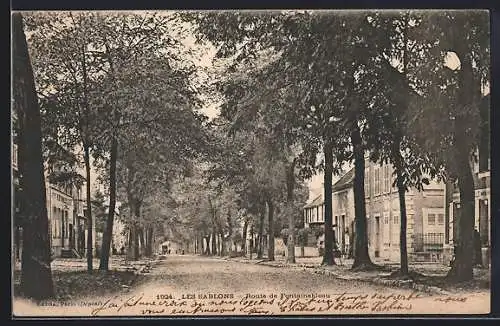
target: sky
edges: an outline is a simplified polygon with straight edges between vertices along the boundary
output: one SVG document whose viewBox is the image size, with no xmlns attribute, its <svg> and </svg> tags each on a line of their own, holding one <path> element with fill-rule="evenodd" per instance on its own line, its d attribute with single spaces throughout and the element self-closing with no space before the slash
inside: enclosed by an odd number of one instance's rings
<svg viewBox="0 0 500 326">
<path fill-rule="evenodd" d="M 183 35 L 181 41 L 184 45 L 186 51 L 182 51 L 182 55 L 192 60 L 199 69 L 197 75 L 193 80 L 195 86 L 202 87 L 207 85 L 214 81 L 224 69 L 228 61 L 218 60 L 214 60 L 216 52 L 216 48 L 210 44 L 198 44 L 194 35 L 189 33 L 176 34 Z M 221 99 L 208 96 L 202 96 L 205 104 L 201 110 L 205 115 L 212 119 L 218 115 L 219 111 L 218 107 L 221 103 Z M 323 184 L 323 173 L 318 173 L 307 182 L 309 188 L 310 200 L 322 192 Z M 445 65 L 453 70 L 457 69 L 460 65 L 460 61 L 454 52 L 448 52 L 445 58 Z M 91 177 L 92 191 L 94 192 L 99 186 L 97 182 L 97 173 L 93 167 L 91 173 Z M 187 23 L 180 26 L 183 29 L 192 30 L 192 27 Z M 333 180 L 334 182 L 339 178 L 334 175 Z M 483 92 L 485 93 L 489 92 L 489 88 Z"/>
</svg>

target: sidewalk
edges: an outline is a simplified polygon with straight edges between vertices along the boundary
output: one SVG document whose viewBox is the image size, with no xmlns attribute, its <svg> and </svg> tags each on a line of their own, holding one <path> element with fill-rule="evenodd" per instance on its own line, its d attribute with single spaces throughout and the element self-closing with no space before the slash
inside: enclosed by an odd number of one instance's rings
<svg viewBox="0 0 500 326">
<path fill-rule="evenodd" d="M 119 271 L 123 272 L 127 271 L 136 272 L 144 272 L 151 267 L 151 264 L 156 261 L 154 258 L 142 258 L 137 261 L 128 261 L 125 256 L 111 256 L 109 260 L 109 271 Z M 51 268 L 52 272 L 67 272 L 87 270 L 87 262 L 86 258 L 56 258 L 51 263 Z M 100 263 L 100 258 L 93 258 L 93 269 L 98 271 Z M 19 271 L 21 267 L 19 260 L 15 264 L 15 271 Z"/>
<path fill-rule="evenodd" d="M 159 260 L 154 258 L 143 258 L 137 261 L 127 261 L 124 256 L 111 256 L 109 263 L 109 271 L 99 271 L 99 259 L 93 259 L 93 273 L 89 274 L 87 270 L 87 262 L 85 258 L 57 258 L 51 262 L 52 277 L 57 300 L 70 300 L 77 297 L 94 296 L 100 296 L 112 293 L 123 292 L 128 292 L 132 286 L 136 283 L 143 274 L 149 273 Z M 16 261 L 14 272 L 14 292 L 15 296 L 19 296 L 20 270 L 20 263 Z"/>
<path fill-rule="evenodd" d="M 382 261 L 373 261 L 378 265 L 383 266 L 383 270 L 373 271 L 364 271 L 354 272 L 350 270 L 353 260 L 349 259 L 336 260 L 337 265 L 331 266 L 321 266 L 322 257 L 296 257 L 296 264 L 290 264 L 286 263 L 286 257 L 280 255 L 275 257 L 275 261 L 268 261 L 267 258 L 257 259 L 255 254 L 252 260 L 245 257 L 237 257 L 233 258 L 225 257 L 216 257 L 224 260 L 255 264 L 279 268 L 291 268 L 320 274 L 329 275 L 339 279 L 362 281 L 391 287 L 410 288 L 427 293 L 446 294 L 453 292 L 480 292 L 489 291 L 490 287 L 490 269 L 482 268 L 474 268 L 474 280 L 469 284 L 465 284 L 462 286 L 449 286 L 443 281 L 449 269 L 449 267 L 439 263 L 410 263 L 409 266 L 410 273 L 415 272 L 416 276 L 412 279 L 407 280 L 391 277 L 391 273 L 399 269 L 399 263 L 390 263 Z"/>
</svg>

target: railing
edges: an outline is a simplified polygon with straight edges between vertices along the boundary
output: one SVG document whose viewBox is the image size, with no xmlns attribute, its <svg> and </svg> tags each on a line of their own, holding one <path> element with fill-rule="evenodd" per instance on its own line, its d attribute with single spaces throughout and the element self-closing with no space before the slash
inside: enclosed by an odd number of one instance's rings
<svg viewBox="0 0 500 326">
<path fill-rule="evenodd" d="M 414 250 L 416 252 L 442 252 L 445 240 L 444 233 L 427 233 L 423 234 L 421 233 L 417 233 L 412 236 L 413 240 Z"/>
</svg>

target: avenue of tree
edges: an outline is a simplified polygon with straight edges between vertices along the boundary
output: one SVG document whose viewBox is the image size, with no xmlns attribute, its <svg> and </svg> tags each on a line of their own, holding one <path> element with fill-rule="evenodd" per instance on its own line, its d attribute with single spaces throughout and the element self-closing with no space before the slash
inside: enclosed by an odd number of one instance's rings
<svg viewBox="0 0 500 326">
<path fill-rule="evenodd" d="M 274 237 L 285 237 L 288 263 L 294 263 L 296 242 L 303 246 L 309 230 L 303 229 L 302 210 L 307 198 L 306 180 L 318 172 L 324 172 L 325 244 L 323 264 L 334 265 L 332 219 L 332 177 L 341 174 L 344 164 L 353 164 L 355 217 L 353 270 L 378 268 L 369 257 L 364 185 L 365 156 L 375 163 L 391 163 L 394 167 L 393 184 L 399 191 L 401 224 L 401 276 L 408 276 L 405 192 L 410 188 L 423 189 L 431 178 L 458 184 L 462 208 L 459 215 L 456 258 L 448 274 L 450 283 L 472 279 L 472 240 L 474 217 L 474 190 L 471 162 L 480 143 L 480 108 L 489 79 L 489 33 L 487 13 L 451 11 L 313 12 L 257 12 L 198 12 L 121 14 L 83 13 L 17 14 L 13 15 L 14 105 L 16 140 L 19 150 L 22 197 L 23 252 L 21 286 L 25 295 L 40 300 L 53 295 L 48 219 L 45 201 L 44 164 L 51 182 L 86 187 L 87 207 L 93 207 L 92 201 L 100 203 L 96 209 L 87 209 L 88 235 L 92 235 L 92 218 L 103 233 L 99 270 L 108 270 L 116 206 L 120 202 L 120 219 L 126 224 L 129 259 L 152 255 L 160 240 L 171 238 L 193 246 L 198 253 L 226 255 L 245 247 L 247 234 L 256 234 L 256 256 L 274 260 Z M 199 43 L 217 48 L 214 62 L 225 62 L 225 68 L 214 75 L 214 84 L 197 83 L 199 70 L 183 40 L 193 34 Z M 202 111 L 205 97 L 222 98 L 218 116 L 210 120 Z M 91 194 L 90 175 L 92 163 L 106 189 L 106 194 Z M 88 236 L 86 248 L 89 273 L 93 272 L 94 238 Z M 445 60 L 453 54 L 460 64 L 452 69 Z M 86 175 L 77 173 L 82 166 Z"/>
</svg>

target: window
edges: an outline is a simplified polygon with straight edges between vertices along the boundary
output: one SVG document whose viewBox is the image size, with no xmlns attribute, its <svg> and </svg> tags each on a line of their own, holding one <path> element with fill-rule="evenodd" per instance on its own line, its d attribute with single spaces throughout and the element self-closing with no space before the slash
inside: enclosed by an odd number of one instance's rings
<svg viewBox="0 0 500 326">
<path fill-rule="evenodd" d="M 55 232 L 55 238 L 59 238 L 60 236 L 60 223 L 59 219 L 55 219 L 57 220 L 54 220 Z"/>
<path fill-rule="evenodd" d="M 438 225 L 444 225 L 444 214 L 438 214 Z"/>
<path fill-rule="evenodd" d="M 383 169 L 384 175 L 384 193 L 386 193 L 390 192 L 391 185 L 390 182 L 389 166 L 387 165 L 385 165 Z"/>
<path fill-rule="evenodd" d="M 399 224 L 399 217 L 398 215 L 394 215 L 393 218 L 393 224 Z"/>
<path fill-rule="evenodd" d="M 380 169 L 379 167 L 375 167 L 374 170 L 374 195 L 379 195 L 380 193 Z"/>
<path fill-rule="evenodd" d="M 388 215 L 384 215 L 384 224 L 389 224 L 389 216 Z"/>
<path fill-rule="evenodd" d="M 435 221 L 436 217 L 435 214 L 428 214 L 428 225 L 435 225 Z"/>
<path fill-rule="evenodd" d="M 56 207 L 53 207 L 52 214 L 52 219 L 51 217 L 52 223 L 52 237 L 55 238 L 57 237 L 56 221 L 57 215 L 57 211 Z"/>
<path fill-rule="evenodd" d="M 68 211 L 63 211 L 63 217 L 62 224 L 63 222 L 62 230 L 63 230 L 62 234 L 63 238 L 67 238 L 68 236 L 68 230 L 67 226 L 68 220 Z"/>
<path fill-rule="evenodd" d="M 365 169 L 365 177 L 364 181 L 365 193 L 365 197 L 370 197 L 371 190 L 370 187 L 370 180 L 369 167 L 368 167 L 366 168 Z"/>
<path fill-rule="evenodd" d="M 12 153 L 12 166 L 15 168 L 17 168 L 18 160 L 18 154 L 17 145 L 15 144 L 13 144 Z"/>
</svg>

